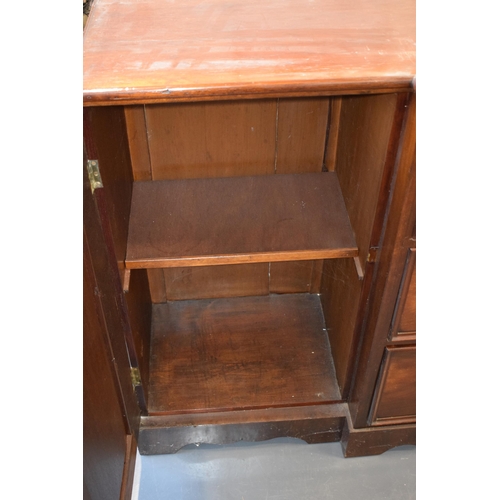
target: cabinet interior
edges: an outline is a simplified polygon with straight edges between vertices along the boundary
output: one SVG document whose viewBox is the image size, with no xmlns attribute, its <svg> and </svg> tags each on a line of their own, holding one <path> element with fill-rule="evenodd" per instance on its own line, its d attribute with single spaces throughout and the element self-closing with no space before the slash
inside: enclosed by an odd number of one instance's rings
<svg viewBox="0 0 500 500">
<path fill-rule="evenodd" d="M 131 346 L 140 375 L 144 415 L 168 415 L 331 404 L 346 400 L 354 360 L 366 262 L 381 233 L 389 182 L 406 98 L 401 93 L 323 97 L 91 107 L 89 112 L 104 188 L 110 231 L 125 292 Z"/>
</svg>

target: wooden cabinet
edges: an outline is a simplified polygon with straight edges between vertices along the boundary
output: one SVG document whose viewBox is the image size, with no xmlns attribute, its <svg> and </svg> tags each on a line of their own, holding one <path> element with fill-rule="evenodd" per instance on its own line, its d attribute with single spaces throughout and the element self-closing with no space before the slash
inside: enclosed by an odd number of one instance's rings
<svg viewBox="0 0 500 500">
<path fill-rule="evenodd" d="M 136 407 L 124 411 L 141 413 L 131 424 L 141 454 L 170 453 L 192 442 L 221 443 L 289 436 L 315 442 L 343 440 L 346 456 L 379 453 L 399 444 L 414 442 L 414 383 L 415 247 L 414 243 L 415 91 L 414 3 L 408 1 L 331 3 L 298 1 L 218 4 L 192 0 L 176 4 L 148 0 L 144 2 L 96 2 L 84 36 L 84 113 L 85 149 L 90 163 L 83 180 L 87 191 L 100 174 L 101 182 L 92 192 L 91 207 L 103 235 L 102 247 L 113 264 L 106 291 L 109 301 L 117 304 L 122 343 L 128 355 L 116 373 L 116 386 L 122 400 L 132 388 Z M 117 313 L 104 306 L 105 321 L 116 321 Z"/>
</svg>

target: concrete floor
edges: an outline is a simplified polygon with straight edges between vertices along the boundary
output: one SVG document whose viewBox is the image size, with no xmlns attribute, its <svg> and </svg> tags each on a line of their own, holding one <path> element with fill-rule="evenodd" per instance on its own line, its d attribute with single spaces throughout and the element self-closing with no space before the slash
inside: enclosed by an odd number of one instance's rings
<svg viewBox="0 0 500 500">
<path fill-rule="evenodd" d="M 280 438 L 258 443 L 238 443 L 221 446 L 213 445 L 187 446 L 174 455 L 142 456 L 140 462 L 139 500 L 299 500 L 313 499 L 356 500 L 403 500 L 416 498 L 416 446 L 404 446 L 390 450 L 379 456 L 344 459 L 340 443 L 309 445 L 298 439 Z"/>
</svg>

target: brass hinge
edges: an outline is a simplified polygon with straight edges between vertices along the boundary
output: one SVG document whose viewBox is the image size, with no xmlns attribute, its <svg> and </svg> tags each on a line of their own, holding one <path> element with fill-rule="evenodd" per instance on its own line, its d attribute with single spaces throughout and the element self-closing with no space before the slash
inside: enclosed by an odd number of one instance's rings
<svg viewBox="0 0 500 500">
<path fill-rule="evenodd" d="M 103 188 L 102 180 L 100 174 L 98 160 L 87 160 L 87 168 L 91 187 L 92 195 L 95 189 L 99 188 Z"/>
<path fill-rule="evenodd" d="M 135 387 L 141 385 L 141 381 L 139 369 L 136 367 L 134 367 L 130 369 L 131 371 L 131 375 L 132 385 Z"/>
<path fill-rule="evenodd" d="M 370 247 L 367 258 L 367 262 L 374 262 L 376 261 L 378 256 L 377 253 L 379 249 L 378 247 Z"/>
</svg>

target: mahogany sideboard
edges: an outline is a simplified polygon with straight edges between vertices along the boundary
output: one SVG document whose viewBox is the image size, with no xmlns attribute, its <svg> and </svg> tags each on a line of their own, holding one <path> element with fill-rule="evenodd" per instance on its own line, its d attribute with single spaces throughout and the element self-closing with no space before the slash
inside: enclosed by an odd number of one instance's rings
<svg viewBox="0 0 500 500">
<path fill-rule="evenodd" d="M 84 34 L 84 232 L 88 295 L 84 316 L 98 311 L 101 344 L 121 415 L 120 432 L 143 454 L 171 453 L 188 444 L 263 440 L 281 436 L 297 437 L 311 443 L 341 440 L 346 457 L 377 454 L 397 445 L 415 443 L 416 288 L 415 171 L 415 5 L 413 0 L 269 0 L 265 2 L 203 0 L 139 1 L 95 0 Z M 98 363 L 89 353 L 86 366 Z"/>
</svg>

